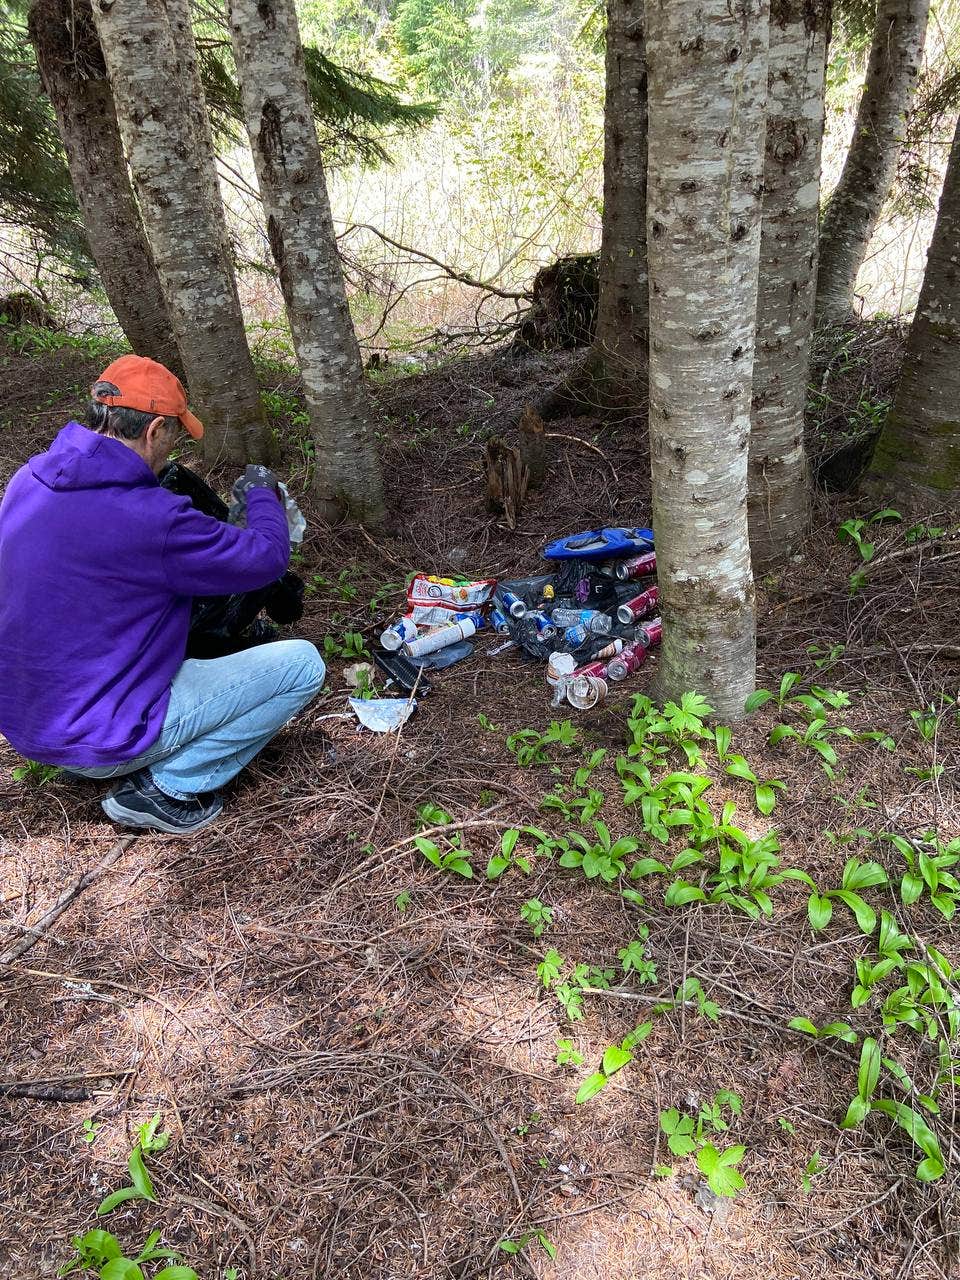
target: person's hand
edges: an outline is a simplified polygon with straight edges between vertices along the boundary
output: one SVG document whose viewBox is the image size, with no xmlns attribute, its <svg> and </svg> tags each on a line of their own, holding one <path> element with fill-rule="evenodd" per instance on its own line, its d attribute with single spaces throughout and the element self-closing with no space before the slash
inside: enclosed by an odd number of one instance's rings
<svg viewBox="0 0 960 1280">
<path fill-rule="evenodd" d="M 256 488 L 265 488 L 272 489 L 280 498 L 279 481 L 275 474 L 267 467 L 257 464 L 248 464 L 242 476 L 233 485 L 232 492 L 237 501 L 245 501 L 250 490 Z"/>
</svg>

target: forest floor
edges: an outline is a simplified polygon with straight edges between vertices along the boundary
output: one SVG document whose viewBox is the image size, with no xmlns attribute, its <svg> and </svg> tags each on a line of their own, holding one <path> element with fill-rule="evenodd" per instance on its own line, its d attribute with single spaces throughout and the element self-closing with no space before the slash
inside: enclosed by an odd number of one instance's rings
<svg viewBox="0 0 960 1280">
<path fill-rule="evenodd" d="M 933 1125 L 949 1169 L 930 1185 L 915 1180 L 919 1151 L 883 1113 L 846 1132 L 838 1126 L 858 1085 L 859 1045 L 788 1029 L 791 1018 L 845 1022 L 859 1035 L 881 1034 L 880 1004 L 897 983 L 888 976 L 862 1008 L 850 1008 L 855 960 L 876 950 L 840 899 L 825 930 L 811 933 L 805 884 L 788 880 L 772 889 L 770 918 L 721 904 L 664 905 L 670 875 L 635 880 L 641 904 L 542 855 L 488 883 L 482 871 L 505 830 L 533 823 L 560 837 L 579 823 L 541 801 L 600 794 L 599 816 L 616 836 L 635 835 L 644 854 L 670 858 L 625 801 L 616 762 L 627 755 L 632 697 L 650 688 L 655 659 L 592 713 L 572 712 L 576 743 L 545 747 L 547 763 L 520 767 L 506 737 L 553 720 L 542 670 L 508 653 L 492 657 L 481 634 L 473 658 L 434 676 L 434 689 L 398 737 L 377 738 L 334 716 L 345 709 L 344 658 L 331 657 L 327 690 L 236 782 L 223 820 L 192 840 L 139 836 L 51 927 L 30 933 L 66 887 L 117 850 L 118 832 L 101 816 L 99 785 L 14 777 L 19 758 L 0 747 L 0 944 L 36 943 L 0 971 L 0 1274 L 7 1280 L 48 1278 L 71 1256 L 70 1237 L 106 1225 L 132 1253 L 153 1228 L 206 1280 L 400 1280 L 404 1277 L 536 1276 L 548 1280 L 935 1278 L 956 1273 L 959 1119 L 953 1083 L 943 1082 Z M 725 774 L 711 742 L 702 743 L 714 814 L 729 800 L 751 839 L 775 828 L 783 866 L 805 870 L 822 890 L 839 888 L 846 859 L 877 860 L 897 886 L 905 856 L 875 833 L 960 833 L 958 793 L 958 541 L 896 520 L 869 528 L 877 552 L 851 594 L 859 553 L 836 530 L 860 510 L 852 497 L 819 494 L 811 538 L 786 570 L 759 583 L 759 684 L 776 690 L 784 673 L 849 695 L 849 706 L 827 707 L 827 727 L 891 736 L 892 743 L 829 735 L 839 761 L 829 777 L 816 750 L 794 737 L 768 745 L 779 720 L 806 732 L 802 704 L 770 702 L 734 729 L 733 744 L 761 779 L 784 782 L 769 819 L 757 812 L 752 785 Z M 299 570 L 312 585 L 299 633 L 319 644 L 359 631 L 369 644 L 402 601 L 403 576 L 415 569 L 504 576 L 535 569 L 547 538 L 605 523 L 646 524 L 650 517 L 643 420 L 551 422 L 548 477 L 512 532 L 484 509 L 481 439 L 568 364 L 570 357 L 482 355 L 376 385 L 390 424 L 384 443 L 397 536 L 381 541 L 311 523 Z M 0 483 L 82 406 L 103 355 L 68 349 L 0 354 L 5 403 Z M 821 359 L 816 456 L 845 448 L 844 431 L 875 416 L 897 372 L 898 333 L 874 327 Z M 705 1122 L 702 1141 L 744 1145 L 742 1191 L 721 1202 L 707 1194 L 693 1156 L 672 1156 L 657 1115 L 674 1107 L 693 1118 L 724 1089 L 743 1100 L 726 1133 Z M 159 1111 L 171 1144 L 148 1159 L 157 1202 L 132 1201 L 97 1220 L 100 1198 L 128 1182 L 127 1159 L 140 1125 Z M 952 927 L 924 895 L 908 908 L 891 886 L 872 885 L 861 896 L 913 938 L 956 957 Z M 437 871 L 411 842 L 419 826 L 448 826 L 424 804 L 446 811 L 478 870 L 473 880 Z M 647 1018 L 653 1026 L 603 1092 L 580 1106 L 573 1099 L 606 1050 Z M 901 1025 L 883 1046 L 927 1090 L 939 1068 L 928 1038 Z M 293 377 L 265 368 L 268 399 L 290 436 L 303 432 Z M 577 963 L 592 969 L 581 1018 L 569 1019 L 556 988 L 576 1005 Z M 520 911 L 533 898 L 553 909 L 552 925 L 538 939 Z M 618 953 L 642 937 L 650 967 L 624 974 Z M 547 990 L 537 968 L 549 948 L 560 954 L 564 978 Z M 572 775 L 599 748 L 607 752 L 578 789 Z M 301 482 L 309 459 L 297 448 L 288 463 Z M 557 1063 L 559 1040 L 583 1061 Z M 885 1070 L 879 1094 L 901 1099 Z"/>
</svg>

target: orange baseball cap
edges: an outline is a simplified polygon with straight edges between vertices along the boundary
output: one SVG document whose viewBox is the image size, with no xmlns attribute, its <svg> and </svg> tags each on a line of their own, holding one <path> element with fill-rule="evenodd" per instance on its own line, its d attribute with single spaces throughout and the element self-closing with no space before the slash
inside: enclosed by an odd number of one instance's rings
<svg viewBox="0 0 960 1280">
<path fill-rule="evenodd" d="M 188 410 L 185 390 L 179 379 L 164 366 L 149 358 L 130 354 L 118 358 L 103 371 L 99 380 L 111 383 L 119 388 L 118 395 L 99 395 L 95 398 L 101 402 L 119 407 L 126 407 L 163 416 L 177 417 L 193 439 L 201 439 L 204 430 L 202 422 Z"/>
</svg>

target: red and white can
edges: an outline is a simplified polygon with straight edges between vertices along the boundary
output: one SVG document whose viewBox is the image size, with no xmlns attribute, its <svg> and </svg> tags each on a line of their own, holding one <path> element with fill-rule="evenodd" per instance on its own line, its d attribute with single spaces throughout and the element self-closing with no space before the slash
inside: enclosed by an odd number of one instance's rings
<svg viewBox="0 0 960 1280">
<path fill-rule="evenodd" d="M 655 609 L 659 601 L 660 592 L 658 586 L 654 586 L 620 605 L 617 610 L 618 621 L 626 625 L 636 622 Z"/>
<path fill-rule="evenodd" d="M 656 552 L 649 552 L 636 557 L 618 563 L 616 567 L 616 577 L 622 581 L 628 581 L 645 576 L 653 575 L 656 571 Z"/>
</svg>

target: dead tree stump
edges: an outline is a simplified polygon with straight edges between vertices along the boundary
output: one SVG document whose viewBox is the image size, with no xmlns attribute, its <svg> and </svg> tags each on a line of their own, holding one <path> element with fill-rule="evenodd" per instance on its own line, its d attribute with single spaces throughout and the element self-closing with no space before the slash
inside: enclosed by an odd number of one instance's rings
<svg viewBox="0 0 960 1280">
<path fill-rule="evenodd" d="M 519 452 L 497 436 L 487 442 L 484 450 L 487 481 L 487 502 L 489 511 L 503 514 L 510 529 L 515 529 L 529 483 L 529 471 Z"/>
</svg>

